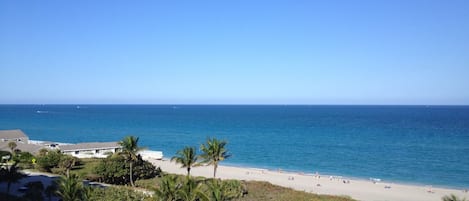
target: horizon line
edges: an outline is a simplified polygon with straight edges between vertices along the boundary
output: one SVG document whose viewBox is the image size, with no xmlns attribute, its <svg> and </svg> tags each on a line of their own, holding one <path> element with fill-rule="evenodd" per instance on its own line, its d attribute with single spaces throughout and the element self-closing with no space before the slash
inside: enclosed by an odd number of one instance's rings
<svg viewBox="0 0 469 201">
<path fill-rule="evenodd" d="M 268 103 L 262 103 L 258 104 L 250 103 L 0 103 L 0 105 L 65 105 L 72 105 L 77 106 L 84 105 L 82 106 L 91 105 L 130 105 L 128 106 L 135 105 L 133 106 L 142 105 L 155 106 L 159 105 L 164 106 L 426 106 L 424 107 L 433 106 L 469 106 L 469 104 L 313 104 L 291 103 L 287 104 L 275 103 L 270 104 Z"/>
</svg>

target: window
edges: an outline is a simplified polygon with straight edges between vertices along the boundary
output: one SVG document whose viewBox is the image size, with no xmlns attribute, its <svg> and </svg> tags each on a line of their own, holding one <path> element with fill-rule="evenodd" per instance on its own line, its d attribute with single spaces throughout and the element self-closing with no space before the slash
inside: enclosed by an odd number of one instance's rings
<svg viewBox="0 0 469 201">
<path fill-rule="evenodd" d="M 75 151 L 75 154 L 79 154 L 79 151 Z"/>
</svg>

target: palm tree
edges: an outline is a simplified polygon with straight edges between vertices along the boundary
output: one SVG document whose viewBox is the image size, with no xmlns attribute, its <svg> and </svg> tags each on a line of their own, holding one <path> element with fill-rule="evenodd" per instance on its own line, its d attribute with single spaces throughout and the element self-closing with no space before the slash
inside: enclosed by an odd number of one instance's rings
<svg viewBox="0 0 469 201">
<path fill-rule="evenodd" d="M 186 177 L 186 180 L 182 186 L 177 192 L 178 200 L 187 201 L 209 201 L 209 197 L 205 194 L 202 188 L 203 187 L 201 182 L 191 178 L 192 177 Z"/>
<path fill-rule="evenodd" d="M 86 201 L 93 200 L 94 198 L 93 193 L 94 195 L 94 188 L 90 186 L 83 186 L 82 191 L 82 201 Z"/>
<path fill-rule="evenodd" d="M 78 178 L 79 177 L 74 174 L 71 175 L 67 177 L 64 177 L 60 178 L 58 182 L 58 188 L 57 195 L 64 201 L 79 201 L 81 200 L 82 188 L 82 184 L 79 180 Z"/>
<path fill-rule="evenodd" d="M 44 148 L 43 148 L 39 150 L 39 156 L 45 156 L 48 152 L 48 150 Z"/>
<path fill-rule="evenodd" d="M 453 194 L 449 195 L 449 196 L 447 195 L 443 197 L 442 196 L 442 201 L 468 201 L 464 198 L 460 198 Z"/>
<path fill-rule="evenodd" d="M 123 140 L 118 143 L 118 144 L 122 146 L 122 150 L 121 153 L 129 164 L 129 168 L 130 180 L 132 186 L 135 186 L 133 180 L 133 168 L 134 162 L 138 160 L 138 153 L 142 148 L 138 146 L 139 137 L 130 136 L 126 136 Z"/>
<path fill-rule="evenodd" d="M 214 179 L 207 184 L 210 194 L 210 195 L 213 201 L 226 201 L 235 199 L 241 197 L 243 193 L 243 190 L 241 184 L 236 180 L 231 180 L 223 181 L 215 179 Z"/>
<path fill-rule="evenodd" d="M 159 201 L 175 201 L 177 198 L 177 192 L 180 187 L 177 182 L 177 176 L 173 175 L 167 175 L 162 178 L 162 179 L 157 189 L 155 189 L 155 194 Z"/>
<path fill-rule="evenodd" d="M 69 177 L 70 171 L 75 165 L 76 161 L 76 158 L 72 156 L 66 155 L 64 155 L 60 160 L 59 164 L 58 164 L 60 168 L 64 169 L 67 177 Z"/>
<path fill-rule="evenodd" d="M 203 153 L 202 153 L 200 157 L 204 160 L 202 162 L 207 164 L 208 165 L 214 165 L 214 172 L 213 176 L 215 179 L 216 175 L 216 172 L 218 167 L 218 163 L 230 157 L 231 156 L 227 151 L 224 146 L 228 143 L 225 141 L 220 141 L 215 138 L 211 139 L 212 138 L 209 138 L 206 143 L 201 145 L 200 148 Z"/>
<path fill-rule="evenodd" d="M 197 159 L 198 161 L 198 158 L 196 152 L 196 148 L 194 147 L 190 147 L 186 146 L 181 150 L 177 151 L 176 156 L 172 157 L 171 160 L 171 161 L 175 161 L 177 163 L 181 164 L 181 168 L 187 168 L 187 176 L 190 176 L 190 171 L 192 167 L 194 167 L 198 166 Z"/>
<path fill-rule="evenodd" d="M 14 142 L 10 142 L 9 141 L 8 146 L 10 149 L 12 154 L 15 154 L 15 151 L 14 151 L 17 146 L 18 145 Z"/>
</svg>

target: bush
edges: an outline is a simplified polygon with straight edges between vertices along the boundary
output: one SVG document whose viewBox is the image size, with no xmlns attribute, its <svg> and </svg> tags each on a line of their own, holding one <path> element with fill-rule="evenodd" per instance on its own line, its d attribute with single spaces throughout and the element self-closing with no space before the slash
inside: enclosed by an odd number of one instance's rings
<svg viewBox="0 0 469 201">
<path fill-rule="evenodd" d="M 51 172 L 56 174 L 60 174 L 64 175 L 67 171 L 67 169 L 71 169 L 76 166 L 77 163 L 81 163 L 81 162 L 78 158 L 68 155 L 64 154 L 59 151 L 50 151 L 45 154 L 40 155 L 37 157 L 36 168 L 41 171 Z"/>
<path fill-rule="evenodd" d="M 12 157 L 12 154 L 10 152 L 6 151 L 4 151 L 0 150 L 0 162 L 7 162 L 5 161 L 1 161 L 2 157 L 7 156 Z"/>
<path fill-rule="evenodd" d="M 20 168 L 25 169 L 29 169 L 34 167 L 32 161 L 34 157 L 31 153 L 27 152 L 20 152 L 16 154 L 15 154 L 13 158 L 14 161 L 17 162 L 18 162 Z"/>
<path fill-rule="evenodd" d="M 58 151 L 49 151 L 48 153 L 42 156 L 37 157 L 36 168 L 42 171 L 51 172 L 51 169 L 54 168 L 58 167 L 58 165 L 60 161 L 63 154 Z"/>
<path fill-rule="evenodd" d="M 129 182 L 128 173 L 128 168 L 126 168 L 126 163 L 124 158 L 120 157 L 113 156 L 102 160 L 98 165 L 95 170 L 95 173 L 101 177 L 101 182 L 103 182 L 113 184 L 126 184 Z"/>
<path fill-rule="evenodd" d="M 100 176 L 101 181 L 106 183 L 123 185 L 130 183 L 129 164 L 125 159 L 125 158 L 119 155 L 114 155 L 109 157 L 102 160 L 97 166 L 95 170 L 95 173 Z M 134 163 L 133 168 L 133 177 L 135 180 L 142 179 L 147 179 L 152 178 L 162 173 L 156 169 L 156 167 L 149 162 L 142 160 L 139 156 L 139 159 Z"/>
<path fill-rule="evenodd" d="M 133 172 L 134 174 L 134 178 L 139 179 L 148 179 L 153 178 L 160 175 L 161 174 L 161 170 L 160 168 L 156 168 L 153 164 L 140 158 L 139 158 L 138 162 L 134 164 Z"/>
<path fill-rule="evenodd" d="M 93 188 L 90 193 L 90 196 L 89 201 L 117 201 L 115 200 L 124 201 L 132 201 L 136 200 L 149 201 L 153 199 L 151 197 L 140 192 L 135 191 L 135 190 L 123 187 L 107 187 L 105 188 Z"/>
</svg>

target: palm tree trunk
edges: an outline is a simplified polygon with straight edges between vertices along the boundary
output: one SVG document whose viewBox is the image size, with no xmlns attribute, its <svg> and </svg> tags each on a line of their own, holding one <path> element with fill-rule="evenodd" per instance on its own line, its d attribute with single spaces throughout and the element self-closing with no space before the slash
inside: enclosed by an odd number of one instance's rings
<svg viewBox="0 0 469 201">
<path fill-rule="evenodd" d="M 133 171 L 132 173 L 133 166 L 133 162 L 130 162 L 130 181 L 132 186 L 134 187 L 133 178 Z"/>
<path fill-rule="evenodd" d="M 214 172 L 213 177 L 216 178 L 216 173 L 218 165 L 216 162 L 214 165 Z"/>
<path fill-rule="evenodd" d="M 190 176 L 190 172 L 191 168 L 189 166 L 187 169 L 187 176 L 189 177 Z"/>
</svg>

